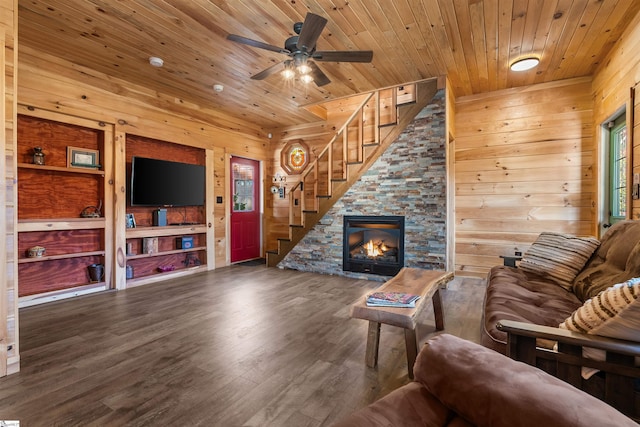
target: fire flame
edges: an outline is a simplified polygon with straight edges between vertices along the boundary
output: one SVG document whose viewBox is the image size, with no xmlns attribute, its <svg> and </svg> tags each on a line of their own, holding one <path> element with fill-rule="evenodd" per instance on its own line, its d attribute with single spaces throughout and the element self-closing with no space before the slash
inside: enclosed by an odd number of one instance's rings
<svg viewBox="0 0 640 427">
<path fill-rule="evenodd" d="M 382 243 L 381 245 L 375 245 L 371 239 L 369 242 L 364 245 L 364 247 L 367 252 L 367 256 L 372 257 L 383 255 L 383 252 L 387 250 L 386 246 Z"/>
</svg>

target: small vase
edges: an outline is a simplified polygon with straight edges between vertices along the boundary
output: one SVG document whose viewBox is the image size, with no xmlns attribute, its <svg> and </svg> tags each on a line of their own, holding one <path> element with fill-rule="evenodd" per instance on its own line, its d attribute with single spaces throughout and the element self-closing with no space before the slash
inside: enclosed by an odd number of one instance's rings
<svg viewBox="0 0 640 427">
<path fill-rule="evenodd" d="M 37 165 L 45 165 L 45 155 L 42 151 L 42 147 L 34 147 L 33 150 L 34 151 L 33 158 L 33 163 Z"/>
</svg>

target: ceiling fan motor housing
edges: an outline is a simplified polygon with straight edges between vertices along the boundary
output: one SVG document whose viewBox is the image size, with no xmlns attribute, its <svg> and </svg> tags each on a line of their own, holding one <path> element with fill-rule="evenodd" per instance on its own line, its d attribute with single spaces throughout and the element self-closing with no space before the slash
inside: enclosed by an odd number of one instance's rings
<svg viewBox="0 0 640 427">
<path fill-rule="evenodd" d="M 299 36 L 291 36 L 293 37 L 289 37 L 285 42 L 285 46 L 284 44 L 285 49 L 292 53 L 296 53 L 302 51 L 297 45 L 299 38 Z"/>
</svg>

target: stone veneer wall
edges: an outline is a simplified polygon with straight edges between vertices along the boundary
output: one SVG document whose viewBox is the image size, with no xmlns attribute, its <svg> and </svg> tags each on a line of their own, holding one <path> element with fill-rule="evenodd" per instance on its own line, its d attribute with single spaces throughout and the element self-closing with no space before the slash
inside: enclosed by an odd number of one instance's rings
<svg viewBox="0 0 640 427">
<path fill-rule="evenodd" d="M 444 91 L 440 90 L 429 104 L 370 168 L 286 257 L 277 265 L 281 268 L 378 280 L 384 280 L 382 276 L 342 271 L 343 239 L 343 215 L 392 215 L 405 216 L 405 266 L 429 269 L 446 269 L 446 152 Z"/>
</svg>

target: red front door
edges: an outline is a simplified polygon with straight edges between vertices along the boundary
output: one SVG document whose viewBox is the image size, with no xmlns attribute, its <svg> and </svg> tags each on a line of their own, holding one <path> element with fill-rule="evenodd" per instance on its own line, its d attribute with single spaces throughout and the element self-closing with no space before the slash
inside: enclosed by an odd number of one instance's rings
<svg viewBox="0 0 640 427">
<path fill-rule="evenodd" d="M 236 157 L 231 157 L 231 195 L 232 199 L 231 208 L 231 263 L 258 258 L 261 254 L 260 241 L 260 194 L 259 161 Z"/>
</svg>

